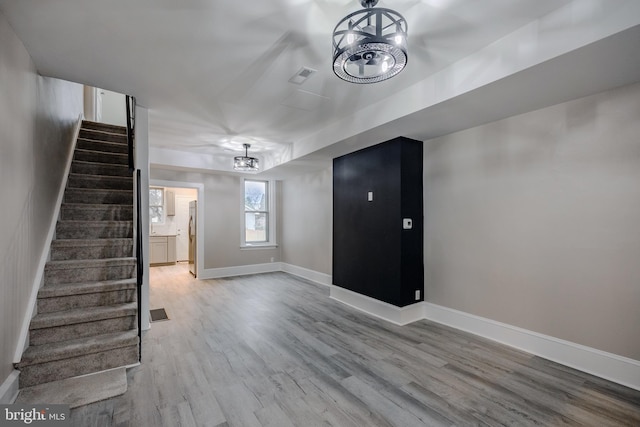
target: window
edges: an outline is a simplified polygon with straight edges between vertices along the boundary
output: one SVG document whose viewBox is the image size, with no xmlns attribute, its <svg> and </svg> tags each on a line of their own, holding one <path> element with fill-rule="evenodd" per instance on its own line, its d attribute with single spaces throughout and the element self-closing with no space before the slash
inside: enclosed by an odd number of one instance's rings
<svg viewBox="0 0 640 427">
<path fill-rule="evenodd" d="M 164 222 L 164 188 L 150 187 L 149 192 L 149 215 L 151 224 L 160 224 Z"/>
<path fill-rule="evenodd" d="M 243 242 L 243 246 L 258 246 L 275 245 L 272 233 L 274 228 L 272 215 L 273 211 L 270 198 L 270 181 L 244 180 L 243 189 Z"/>
</svg>

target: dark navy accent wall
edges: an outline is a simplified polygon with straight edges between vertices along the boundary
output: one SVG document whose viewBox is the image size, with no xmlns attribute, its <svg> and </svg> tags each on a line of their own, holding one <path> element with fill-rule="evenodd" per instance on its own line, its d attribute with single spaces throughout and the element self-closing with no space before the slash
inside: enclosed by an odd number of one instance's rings
<svg viewBox="0 0 640 427">
<path fill-rule="evenodd" d="M 423 300 L 423 231 L 422 142 L 401 137 L 334 159 L 333 171 L 333 284 L 370 297 L 401 307 Z M 413 223 L 412 230 L 403 230 L 403 218 L 411 218 Z M 420 300 L 415 300 L 415 290 L 420 290 Z M 373 201 L 368 201 L 368 192 L 373 192 Z"/>
</svg>

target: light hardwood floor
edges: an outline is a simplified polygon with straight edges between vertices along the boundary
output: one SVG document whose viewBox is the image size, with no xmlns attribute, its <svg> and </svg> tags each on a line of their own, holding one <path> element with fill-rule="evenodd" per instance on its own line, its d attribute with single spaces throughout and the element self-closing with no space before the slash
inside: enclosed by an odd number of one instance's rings
<svg viewBox="0 0 640 427">
<path fill-rule="evenodd" d="M 328 298 L 328 289 L 281 272 L 216 280 L 192 280 L 185 265 L 151 268 L 151 308 L 166 308 L 169 321 L 155 322 L 143 338 L 143 364 L 129 371 L 129 389 L 124 395 L 73 410 L 72 421 L 75 426 L 280 426 L 408 426 L 537 425 L 640 426 L 640 393 L 569 368 L 439 324 L 423 321 L 401 327 L 370 317 Z"/>
</svg>

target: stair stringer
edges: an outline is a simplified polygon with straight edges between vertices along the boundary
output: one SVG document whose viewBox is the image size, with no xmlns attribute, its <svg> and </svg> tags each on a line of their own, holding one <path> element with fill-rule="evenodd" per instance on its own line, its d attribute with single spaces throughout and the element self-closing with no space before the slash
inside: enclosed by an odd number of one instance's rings
<svg viewBox="0 0 640 427">
<path fill-rule="evenodd" d="M 54 210 L 52 214 L 46 239 L 45 239 L 33 282 L 32 281 L 29 301 L 26 310 L 24 314 L 19 336 L 14 354 L 13 364 L 19 363 L 25 350 L 29 344 L 29 327 L 31 320 L 37 313 L 37 299 L 38 293 L 44 282 L 44 277 L 45 265 L 49 261 L 50 255 L 51 244 L 55 237 L 56 228 L 65 192 L 78 139 L 84 116 L 80 114 L 75 125 L 71 138 L 70 150 L 67 154 L 65 166 L 65 170 L 58 193 Z"/>
</svg>

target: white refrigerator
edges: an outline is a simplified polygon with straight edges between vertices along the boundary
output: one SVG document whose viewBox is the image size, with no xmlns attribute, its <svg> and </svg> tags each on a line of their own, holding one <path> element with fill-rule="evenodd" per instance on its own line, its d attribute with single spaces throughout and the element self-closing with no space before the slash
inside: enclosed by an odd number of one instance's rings
<svg viewBox="0 0 640 427">
<path fill-rule="evenodd" d="M 197 201 L 190 201 L 189 204 L 189 220 L 188 225 L 189 247 L 189 257 L 188 255 L 189 272 L 195 277 L 197 277 L 197 208 Z"/>
</svg>

